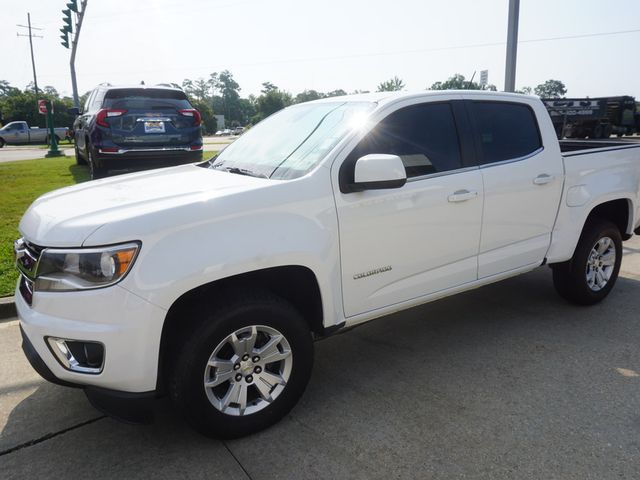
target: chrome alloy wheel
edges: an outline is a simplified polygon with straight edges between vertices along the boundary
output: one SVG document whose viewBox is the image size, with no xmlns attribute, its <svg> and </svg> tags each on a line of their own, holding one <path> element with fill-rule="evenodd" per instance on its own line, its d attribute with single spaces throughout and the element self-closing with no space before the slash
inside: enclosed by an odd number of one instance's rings
<svg viewBox="0 0 640 480">
<path fill-rule="evenodd" d="M 598 291 L 605 287 L 609 281 L 614 271 L 616 259 L 616 250 L 615 245 L 612 239 L 608 237 L 601 237 L 593 247 L 587 260 L 586 271 L 586 278 L 589 288 L 593 291 Z"/>
<path fill-rule="evenodd" d="M 292 371 L 293 357 L 288 340 L 276 329 L 261 325 L 253 325 L 236 330 L 219 343 L 208 360 L 204 375 L 204 386 L 207 397 L 213 406 L 224 414 L 235 416 L 245 416 L 260 411 L 269 405 L 284 391 Z"/>
</svg>

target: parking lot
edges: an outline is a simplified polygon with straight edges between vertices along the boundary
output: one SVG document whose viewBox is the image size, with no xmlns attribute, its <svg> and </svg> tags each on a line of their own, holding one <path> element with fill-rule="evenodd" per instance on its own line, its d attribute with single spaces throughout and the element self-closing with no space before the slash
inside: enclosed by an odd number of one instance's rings
<svg viewBox="0 0 640 480">
<path fill-rule="evenodd" d="M 0 323 L 0 469 L 3 479 L 89 476 L 93 478 L 334 478 L 481 478 L 582 479 L 639 478 L 640 466 L 640 240 L 627 241 L 621 276 L 612 294 L 600 305 L 584 308 L 568 305 L 555 294 L 548 268 L 382 319 L 317 343 L 314 373 L 303 399 L 287 418 L 267 431 L 243 439 L 223 442 L 205 438 L 189 429 L 172 412 L 167 400 L 157 401 L 156 422 L 151 425 L 128 425 L 104 417 L 90 406 L 81 391 L 50 385 L 39 378 L 21 355 L 18 322 Z"/>
</svg>

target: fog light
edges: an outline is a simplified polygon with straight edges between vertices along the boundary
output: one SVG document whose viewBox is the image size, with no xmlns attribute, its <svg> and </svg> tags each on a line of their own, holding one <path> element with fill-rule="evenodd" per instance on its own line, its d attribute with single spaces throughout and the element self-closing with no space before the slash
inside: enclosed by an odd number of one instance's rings
<svg viewBox="0 0 640 480">
<path fill-rule="evenodd" d="M 71 371 L 88 374 L 97 374 L 102 371 L 104 363 L 104 344 L 97 342 L 73 340 L 54 337 L 45 337 L 48 345 L 55 357 L 64 368 Z"/>
</svg>

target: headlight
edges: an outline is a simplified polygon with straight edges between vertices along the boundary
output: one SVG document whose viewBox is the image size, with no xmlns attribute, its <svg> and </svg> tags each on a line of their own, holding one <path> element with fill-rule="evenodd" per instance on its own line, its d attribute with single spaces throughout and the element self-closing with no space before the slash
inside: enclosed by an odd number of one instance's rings
<svg viewBox="0 0 640 480">
<path fill-rule="evenodd" d="M 125 276 L 130 269 L 135 259 L 140 246 L 137 242 L 97 248 L 63 249 L 48 248 L 42 251 L 36 271 L 35 286 L 35 291 L 67 291 L 91 289 L 108 286 L 118 282 Z"/>
</svg>

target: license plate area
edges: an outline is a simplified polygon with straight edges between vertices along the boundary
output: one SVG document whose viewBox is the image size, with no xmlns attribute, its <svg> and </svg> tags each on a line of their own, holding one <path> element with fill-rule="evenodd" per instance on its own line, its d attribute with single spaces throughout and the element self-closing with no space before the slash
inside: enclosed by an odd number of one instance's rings
<svg viewBox="0 0 640 480">
<path fill-rule="evenodd" d="M 144 124 L 144 129 L 145 133 L 165 133 L 165 125 L 164 121 L 145 121 Z"/>
</svg>

